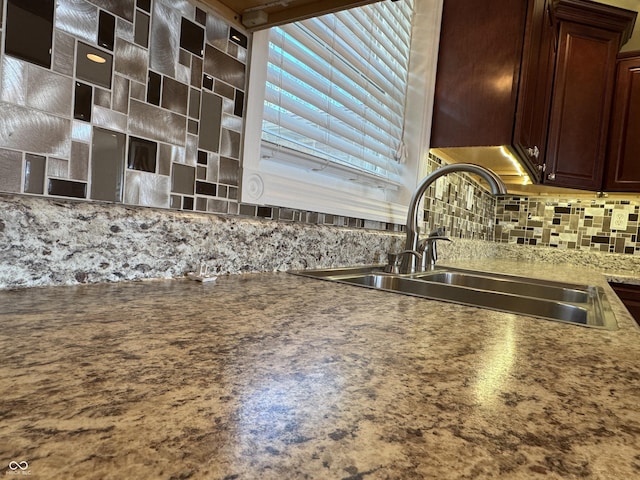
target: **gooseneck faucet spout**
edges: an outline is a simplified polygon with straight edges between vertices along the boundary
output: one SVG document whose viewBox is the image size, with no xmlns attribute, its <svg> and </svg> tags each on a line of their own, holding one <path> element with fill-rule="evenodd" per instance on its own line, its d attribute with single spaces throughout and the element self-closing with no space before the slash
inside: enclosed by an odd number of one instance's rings
<svg viewBox="0 0 640 480">
<path fill-rule="evenodd" d="M 460 163 L 458 164 L 451 164 L 443 166 L 426 176 L 420 183 L 414 193 L 410 201 L 407 218 L 406 227 L 406 236 L 405 251 L 417 251 L 419 246 L 419 241 L 418 210 L 422 197 L 430 185 L 434 183 L 438 178 L 453 172 L 463 172 L 475 174 L 481 177 L 489 184 L 491 191 L 494 195 L 503 195 L 507 193 L 506 187 L 500 178 L 492 171 L 484 167 L 474 164 Z M 417 265 L 416 256 L 412 255 L 403 255 L 402 261 L 400 267 L 400 272 L 405 274 L 417 271 Z"/>
</svg>

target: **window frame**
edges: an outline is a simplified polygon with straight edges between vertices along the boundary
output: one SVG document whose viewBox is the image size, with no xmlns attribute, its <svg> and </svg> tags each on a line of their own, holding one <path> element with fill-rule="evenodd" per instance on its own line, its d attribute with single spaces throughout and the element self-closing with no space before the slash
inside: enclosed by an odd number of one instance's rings
<svg viewBox="0 0 640 480">
<path fill-rule="evenodd" d="M 406 220 L 407 206 L 418 181 L 424 174 L 429 145 L 435 85 L 435 77 L 443 0 L 429 2 L 416 1 L 412 33 L 408 87 L 405 114 L 404 144 L 407 152 L 406 160 L 401 169 L 401 185 L 384 187 L 371 176 L 345 169 L 314 157 L 296 154 L 294 162 L 291 153 L 262 141 L 262 116 L 266 84 L 269 41 L 269 29 L 254 32 L 251 45 L 245 119 L 245 134 L 243 148 L 242 186 L 240 200 L 244 203 L 283 207 L 391 223 L 402 224 Z M 419 48 L 423 45 L 433 45 L 432 49 Z"/>
</svg>

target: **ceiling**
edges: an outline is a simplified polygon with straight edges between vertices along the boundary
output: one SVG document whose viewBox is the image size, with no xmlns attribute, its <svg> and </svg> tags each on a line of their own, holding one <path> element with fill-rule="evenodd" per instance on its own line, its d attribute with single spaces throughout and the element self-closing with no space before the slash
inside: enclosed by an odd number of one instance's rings
<svg viewBox="0 0 640 480">
<path fill-rule="evenodd" d="M 381 0 L 199 0 L 203 3 L 219 11 L 242 25 L 250 31 L 290 22 L 337 11 L 375 3 Z"/>
</svg>

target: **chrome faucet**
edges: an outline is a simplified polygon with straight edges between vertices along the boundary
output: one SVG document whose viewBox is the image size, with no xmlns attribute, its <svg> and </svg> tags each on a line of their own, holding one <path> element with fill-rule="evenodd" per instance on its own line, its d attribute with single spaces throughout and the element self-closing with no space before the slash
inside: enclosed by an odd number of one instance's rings
<svg viewBox="0 0 640 480">
<path fill-rule="evenodd" d="M 453 172 L 464 172 L 478 175 L 487 181 L 494 195 L 503 195 L 507 193 L 506 187 L 500 178 L 492 171 L 484 167 L 474 164 L 460 163 L 458 164 L 450 164 L 443 166 L 426 176 L 419 184 L 410 201 L 406 225 L 406 238 L 405 249 L 400 254 L 401 262 L 398 268 L 399 273 L 404 274 L 413 273 L 424 268 L 429 268 L 436 261 L 433 257 L 427 261 L 423 261 L 423 256 L 429 243 L 434 243 L 439 235 L 434 236 L 430 241 L 429 236 L 424 242 L 424 248 L 419 240 L 418 212 L 420 201 L 429 186 L 439 178 Z"/>
<path fill-rule="evenodd" d="M 446 237 L 444 227 L 440 227 L 430 233 L 429 236 L 420 241 L 418 247 L 418 251 L 422 253 L 422 261 L 421 268 L 423 271 L 433 267 L 435 265 L 438 258 L 437 251 L 437 241 L 451 241 L 450 238 Z"/>
</svg>

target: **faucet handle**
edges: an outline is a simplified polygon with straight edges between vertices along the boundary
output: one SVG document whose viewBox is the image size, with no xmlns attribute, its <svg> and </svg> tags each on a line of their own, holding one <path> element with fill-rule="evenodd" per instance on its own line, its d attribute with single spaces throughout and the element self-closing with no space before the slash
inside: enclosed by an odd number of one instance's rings
<svg viewBox="0 0 640 480">
<path fill-rule="evenodd" d="M 441 240 L 451 242 L 452 240 L 445 236 L 437 236 L 430 236 L 423 239 L 419 244 L 418 249 L 424 253 L 422 264 L 422 269 L 425 270 L 434 267 L 436 263 L 438 258 L 437 247 L 437 241 Z"/>
<path fill-rule="evenodd" d="M 402 258 L 406 255 L 414 255 L 417 259 L 421 259 L 423 255 L 419 251 L 411 250 L 404 250 L 397 253 L 388 253 L 388 262 L 384 270 L 387 273 L 399 273 L 399 263 Z"/>
</svg>

